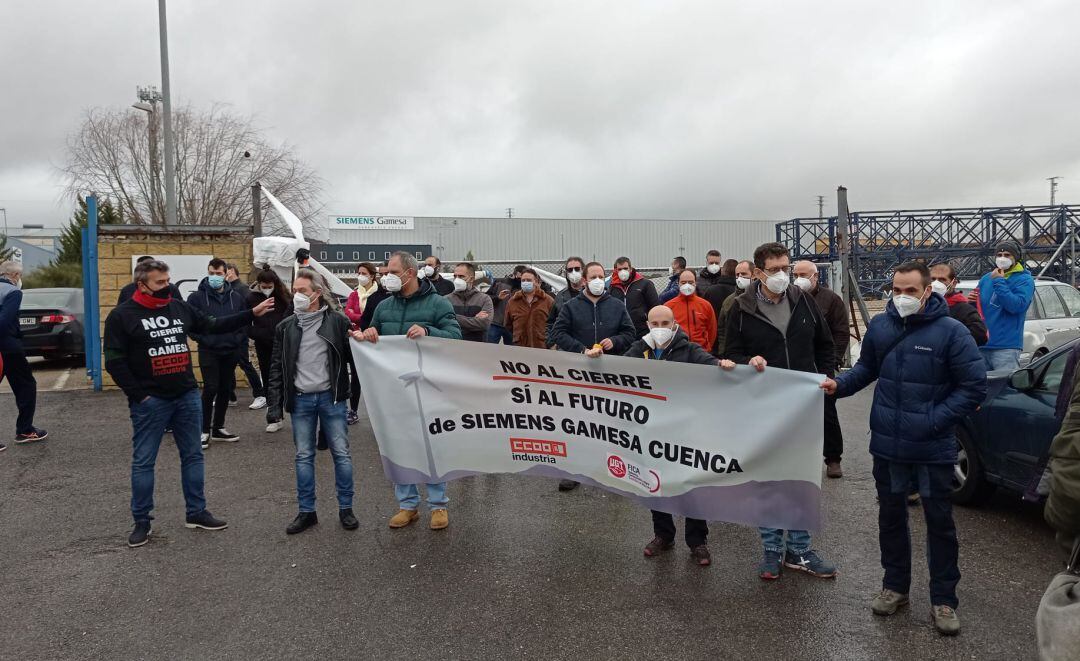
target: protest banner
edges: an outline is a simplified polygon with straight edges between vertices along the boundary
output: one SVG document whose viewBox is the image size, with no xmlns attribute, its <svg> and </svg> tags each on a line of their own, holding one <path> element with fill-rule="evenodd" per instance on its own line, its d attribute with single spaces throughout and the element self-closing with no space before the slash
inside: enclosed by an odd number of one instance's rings
<svg viewBox="0 0 1080 661">
<path fill-rule="evenodd" d="M 818 529 L 823 433 L 823 402 L 819 375 L 773 368 L 760 373 L 743 365 L 729 372 L 713 367 L 613 356 L 590 358 L 580 354 L 430 338 L 415 340 L 382 336 L 376 344 L 351 342 L 366 406 L 388 478 L 397 483 L 433 483 L 481 473 L 508 473 L 573 479 L 628 497 L 649 508 L 697 518 L 789 529 Z"/>
</svg>

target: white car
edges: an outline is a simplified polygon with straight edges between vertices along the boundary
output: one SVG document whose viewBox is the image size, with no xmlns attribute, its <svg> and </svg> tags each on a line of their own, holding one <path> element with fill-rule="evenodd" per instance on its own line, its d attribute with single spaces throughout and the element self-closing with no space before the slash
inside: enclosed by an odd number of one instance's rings
<svg viewBox="0 0 1080 661">
<path fill-rule="evenodd" d="M 1021 365 L 1043 356 L 1052 350 L 1080 336 L 1080 293 L 1070 285 L 1051 278 L 1036 278 L 1035 285 L 1035 296 L 1027 312 L 1024 333 L 1024 341 L 1020 359 Z M 966 280 L 958 283 L 956 290 L 967 295 L 978 287 L 979 280 Z"/>
</svg>

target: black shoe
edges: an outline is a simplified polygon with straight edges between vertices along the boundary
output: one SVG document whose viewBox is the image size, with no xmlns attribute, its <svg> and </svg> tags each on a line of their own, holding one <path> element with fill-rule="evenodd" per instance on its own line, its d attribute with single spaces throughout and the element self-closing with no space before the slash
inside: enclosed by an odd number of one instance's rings
<svg viewBox="0 0 1080 661">
<path fill-rule="evenodd" d="M 569 491 L 574 489 L 578 487 L 580 483 L 576 481 L 567 479 L 562 479 L 559 481 L 558 490 L 561 491 Z"/>
<path fill-rule="evenodd" d="M 186 528 L 199 528 L 207 530 L 221 530 L 227 528 L 227 524 L 225 521 L 215 518 L 208 510 L 204 510 L 198 514 L 186 517 Z"/>
<path fill-rule="evenodd" d="M 132 548 L 139 547 L 146 544 L 149 540 L 152 528 L 150 520 L 136 521 L 128 540 L 128 546 Z"/>
<path fill-rule="evenodd" d="M 317 514 L 314 512 L 300 512 L 287 527 L 286 533 L 290 535 L 299 533 L 304 531 L 318 523 Z"/>
<path fill-rule="evenodd" d="M 348 508 L 339 510 L 339 516 L 342 526 L 347 530 L 354 530 L 359 527 L 359 523 L 356 517 L 354 516 L 352 508 Z"/>
<path fill-rule="evenodd" d="M 224 428 L 214 429 L 211 435 L 211 440 L 216 441 L 231 442 L 235 442 L 239 440 L 239 435 L 230 432 Z"/>
<path fill-rule="evenodd" d="M 7 449 L 7 446 L 1 443 L 0 444 L 0 452 L 1 452 Z"/>
</svg>

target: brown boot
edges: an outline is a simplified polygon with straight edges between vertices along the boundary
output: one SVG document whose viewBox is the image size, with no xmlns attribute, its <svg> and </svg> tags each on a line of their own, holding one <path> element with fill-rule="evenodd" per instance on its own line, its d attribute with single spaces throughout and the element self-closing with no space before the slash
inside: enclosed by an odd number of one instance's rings
<svg viewBox="0 0 1080 661">
<path fill-rule="evenodd" d="M 430 521 L 430 529 L 435 530 L 440 530 L 448 527 L 448 513 L 446 509 L 438 509 L 433 511 L 432 510 Z"/>
<path fill-rule="evenodd" d="M 674 543 L 666 540 L 656 535 L 644 548 L 644 553 L 645 557 L 654 557 L 673 548 Z"/>
<path fill-rule="evenodd" d="M 830 461 L 826 463 L 826 474 L 828 478 L 837 479 L 843 477 L 843 472 L 839 461 Z"/>
<path fill-rule="evenodd" d="M 691 549 L 691 556 L 698 565 L 704 567 L 710 566 L 711 562 L 711 555 L 706 545 L 702 544 Z"/>
<path fill-rule="evenodd" d="M 389 528 L 403 528 L 409 525 L 419 518 L 418 512 L 415 510 L 409 510 L 401 509 L 389 520 Z"/>
</svg>

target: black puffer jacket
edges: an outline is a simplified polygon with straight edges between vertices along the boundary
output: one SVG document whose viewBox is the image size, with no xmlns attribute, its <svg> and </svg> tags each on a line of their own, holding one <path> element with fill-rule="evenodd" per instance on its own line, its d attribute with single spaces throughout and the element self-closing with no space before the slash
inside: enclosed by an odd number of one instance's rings
<svg viewBox="0 0 1080 661">
<path fill-rule="evenodd" d="M 292 413 L 296 396 L 295 380 L 297 363 L 302 333 L 297 317 L 293 314 L 277 325 L 269 375 L 267 421 L 279 421 L 283 419 L 283 412 Z M 350 378 L 346 368 L 348 361 L 351 323 L 343 313 L 327 310 L 322 323 L 316 332 L 329 346 L 328 357 L 334 403 L 348 400 L 350 393 Z"/>
<path fill-rule="evenodd" d="M 293 314 L 291 301 L 283 300 L 276 295 L 273 310 L 260 317 L 256 317 L 248 329 L 249 336 L 253 341 L 263 344 L 272 344 L 276 327 L 282 321 Z M 253 308 L 267 299 L 260 290 L 257 282 L 247 292 L 248 307 Z"/>
<path fill-rule="evenodd" d="M 640 337 L 648 332 L 648 314 L 651 309 L 659 304 L 659 296 L 653 283 L 633 270 L 629 283 L 620 282 L 617 275 L 613 275 L 609 292 L 611 296 L 624 302 L 635 330 L 636 336 Z"/>
<path fill-rule="evenodd" d="M 719 317 L 723 304 L 727 297 L 738 293 L 735 277 L 721 275 L 717 280 L 716 284 L 706 287 L 703 293 L 698 294 L 711 304 L 717 317 Z"/>
<path fill-rule="evenodd" d="M 226 317 L 237 314 L 249 309 L 247 298 L 228 283 L 219 291 L 211 289 L 208 283 L 208 279 L 204 278 L 200 283 L 197 291 L 189 296 L 187 303 L 204 315 L 215 317 Z M 200 351 L 207 351 L 217 354 L 231 354 L 240 350 L 247 340 L 247 328 L 243 328 L 229 333 L 213 334 L 191 334 L 198 344 Z"/>
<path fill-rule="evenodd" d="M 622 355 L 635 340 L 634 327 L 626 308 L 623 302 L 605 293 L 594 303 L 584 293 L 569 300 L 563 307 L 552 329 L 552 334 L 548 339 L 549 343 L 563 351 L 582 353 L 607 337 L 612 340 L 613 349 L 610 353 Z"/>
<path fill-rule="evenodd" d="M 767 362 L 768 366 L 806 372 L 813 372 L 833 376 L 835 369 L 835 356 L 831 331 L 812 297 L 793 285 L 789 286 L 784 298 L 776 305 L 788 305 L 792 312 L 785 335 L 759 310 L 759 306 L 768 304 L 758 301 L 758 293 L 761 283 L 756 281 L 746 292 L 735 299 L 728 316 L 725 343 L 725 357 L 737 363 L 746 364 L 753 356 L 762 356 Z"/>
<path fill-rule="evenodd" d="M 690 341 L 685 332 L 678 330 L 667 348 L 662 351 L 658 359 L 654 350 L 643 338 L 635 341 L 624 355 L 627 357 L 646 358 L 644 359 L 717 366 L 720 361 L 695 343 Z"/>
</svg>

